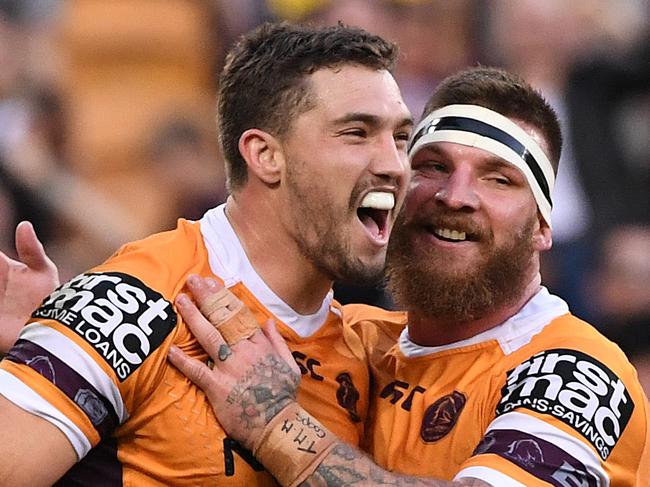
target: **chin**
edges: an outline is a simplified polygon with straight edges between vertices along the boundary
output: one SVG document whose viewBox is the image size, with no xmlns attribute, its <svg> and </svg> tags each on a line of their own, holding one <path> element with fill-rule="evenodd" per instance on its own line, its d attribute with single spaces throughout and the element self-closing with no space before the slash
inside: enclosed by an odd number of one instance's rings
<svg viewBox="0 0 650 487">
<path fill-rule="evenodd" d="M 357 259 L 353 262 L 348 261 L 339 268 L 335 280 L 362 285 L 368 285 L 377 283 L 383 278 L 384 266 L 384 257 L 370 261 L 363 259 Z"/>
</svg>

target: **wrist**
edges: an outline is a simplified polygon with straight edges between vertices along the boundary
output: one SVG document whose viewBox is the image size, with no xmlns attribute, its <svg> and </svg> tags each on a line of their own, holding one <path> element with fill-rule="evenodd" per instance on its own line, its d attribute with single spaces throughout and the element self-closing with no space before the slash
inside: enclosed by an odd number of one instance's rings
<svg viewBox="0 0 650 487">
<path fill-rule="evenodd" d="M 336 444 L 336 437 L 316 419 L 299 405 L 293 401 L 288 404 L 271 419 L 255 442 L 252 452 L 255 456 L 278 481 L 282 486 L 297 486 L 309 477 Z"/>
</svg>

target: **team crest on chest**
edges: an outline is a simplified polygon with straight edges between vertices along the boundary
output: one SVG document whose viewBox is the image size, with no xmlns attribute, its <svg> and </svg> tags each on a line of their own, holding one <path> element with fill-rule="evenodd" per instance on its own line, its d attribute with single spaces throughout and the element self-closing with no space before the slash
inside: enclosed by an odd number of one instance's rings
<svg viewBox="0 0 650 487">
<path fill-rule="evenodd" d="M 420 432 L 421 438 L 426 442 L 434 442 L 439 440 L 448 434 L 453 428 L 465 405 L 466 401 L 465 395 L 457 391 L 455 391 L 450 394 L 443 396 L 427 408 L 424 414 Z"/>
<path fill-rule="evenodd" d="M 353 422 L 359 422 L 360 418 L 357 411 L 357 403 L 360 397 L 359 392 L 354 385 L 351 376 L 348 372 L 342 372 L 336 377 L 336 381 L 340 384 L 336 394 L 338 404 L 346 410 Z"/>
</svg>

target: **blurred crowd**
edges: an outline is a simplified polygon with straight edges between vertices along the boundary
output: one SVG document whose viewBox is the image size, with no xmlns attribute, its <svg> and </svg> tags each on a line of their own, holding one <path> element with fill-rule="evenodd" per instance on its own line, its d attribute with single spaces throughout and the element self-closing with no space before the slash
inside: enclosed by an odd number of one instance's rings
<svg viewBox="0 0 650 487">
<path fill-rule="evenodd" d="M 31 219 L 65 280 L 108 257 L 122 243 L 174 226 L 177 217 L 196 218 L 226 198 L 223 167 L 216 137 L 214 119 L 217 78 L 227 49 L 239 34 L 269 19 L 358 25 L 399 43 L 402 52 L 396 75 L 410 109 L 417 118 L 436 83 L 450 73 L 472 64 L 499 65 L 518 73 L 539 89 L 555 107 L 564 126 L 565 147 L 554 196 L 554 246 L 543 262 L 543 280 L 550 289 L 567 300 L 575 314 L 596 324 L 628 353 L 650 392 L 650 2 L 641 0 L 184 0 L 0 0 L 0 251 L 14 254 L 13 230 L 19 220 Z M 360 288 L 338 282 L 336 293 L 342 302 L 360 300 L 386 306 L 392 305 L 380 286 Z"/>
</svg>

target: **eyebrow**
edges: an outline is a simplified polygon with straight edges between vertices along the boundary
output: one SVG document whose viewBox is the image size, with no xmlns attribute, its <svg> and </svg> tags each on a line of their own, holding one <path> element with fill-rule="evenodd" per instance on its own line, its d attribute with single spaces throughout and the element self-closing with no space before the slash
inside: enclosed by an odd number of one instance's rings
<svg viewBox="0 0 650 487">
<path fill-rule="evenodd" d="M 487 156 L 487 157 L 484 163 L 484 168 L 488 170 L 510 169 L 519 172 L 519 169 L 511 163 L 504 159 L 498 156 L 491 154 Z M 453 158 L 445 150 L 436 146 L 436 142 L 426 146 L 421 149 L 423 151 L 427 151 L 432 154 L 449 159 Z"/>
<path fill-rule="evenodd" d="M 375 127 L 382 125 L 382 118 L 373 114 L 362 112 L 350 112 L 332 121 L 335 125 L 339 125 L 351 122 L 362 122 L 370 126 Z M 396 125 L 398 127 L 410 127 L 414 125 L 413 117 L 408 116 L 401 119 Z"/>
<path fill-rule="evenodd" d="M 485 162 L 485 168 L 495 170 L 504 168 L 511 168 L 519 172 L 519 169 L 511 163 L 497 156 L 490 156 Z"/>
</svg>

